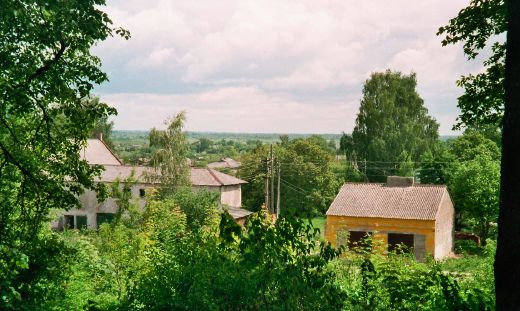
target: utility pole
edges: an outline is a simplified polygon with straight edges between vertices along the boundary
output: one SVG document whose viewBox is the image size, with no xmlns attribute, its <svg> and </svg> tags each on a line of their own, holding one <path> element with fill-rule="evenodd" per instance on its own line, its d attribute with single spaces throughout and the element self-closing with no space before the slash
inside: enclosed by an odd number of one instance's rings
<svg viewBox="0 0 520 311">
<path fill-rule="evenodd" d="M 269 158 L 267 157 L 265 161 L 266 166 L 265 183 L 265 205 L 266 209 L 269 209 Z"/>
<path fill-rule="evenodd" d="M 275 211 L 274 210 L 275 206 L 274 205 L 274 161 L 273 146 L 271 143 L 270 148 L 270 162 L 271 186 L 270 184 L 271 187 L 270 192 L 271 190 L 270 205 L 270 210 L 273 215 Z"/>
<path fill-rule="evenodd" d="M 276 213 L 276 217 L 277 221 L 279 219 L 280 209 L 280 190 L 281 172 L 281 166 L 279 160 L 278 163 L 278 171 L 277 190 L 277 194 Z"/>
</svg>

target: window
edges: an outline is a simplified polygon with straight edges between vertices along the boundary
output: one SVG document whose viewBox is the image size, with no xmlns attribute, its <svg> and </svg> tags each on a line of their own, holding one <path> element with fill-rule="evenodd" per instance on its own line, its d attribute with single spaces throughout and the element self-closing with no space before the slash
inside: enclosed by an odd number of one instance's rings
<svg viewBox="0 0 520 311">
<path fill-rule="evenodd" d="M 77 215 L 76 218 L 76 226 L 74 226 L 78 229 L 86 229 L 87 227 L 87 216 L 85 215 Z"/>
<path fill-rule="evenodd" d="M 74 229 L 74 215 L 64 215 L 64 229 Z"/>
<path fill-rule="evenodd" d="M 97 213 L 96 218 L 97 227 L 104 223 L 110 223 L 113 219 L 115 214 L 111 213 Z"/>
<path fill-rule="evenodd" d="M 141 198 L 145 197 L 146 193 L 145 189 L 141 188 L 140 190 L 139 188 L 139 195 Z"/>
<path fill-rule="evenodd" d="M 388 251 L 390 252 L 403 253 L 412 253 L 414 245 L 414 235 L 412 234 L 390 233 L 388 235 Z"/>
</svg>

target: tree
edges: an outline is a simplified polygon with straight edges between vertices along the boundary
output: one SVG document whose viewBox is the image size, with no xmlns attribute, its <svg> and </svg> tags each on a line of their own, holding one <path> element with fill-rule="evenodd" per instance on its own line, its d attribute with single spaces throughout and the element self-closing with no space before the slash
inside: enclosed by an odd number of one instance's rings
<svg viewBox="0 0 520 311">
<path fill-rule="evenodd" d="M 420 167 L 418 171 L 418 176 L 422 184 L 436 184 L 445 185 L 449 183 L 450 176 L 455 169 L 458 163 L 457 159 L 453 155 L 444 142 L 440 142 L 430 151 L 428 151 L 421 156 Z"/>
<path fill-rule="evenodd" d="M 520 188 L 520 163 L 517 159 L 520 149 L 520 77 L 520 2 L 516 0 L 505 1 L 501 0 L 476 1 L 475 0 L 446 26 L 439 32 L 448 34 L 444 44 L 464 42 L 465 53 L 469 56 L 479 54 L 491 37 L 507 30 L 506 44 L 495 43 L 492 55 L 486 65 L 488 71 L 475 80 L 475 89 L 466 88 L 466 98 L 477 97 L 476 102 L 467 101 L 467 105 L 461 106 L 462 114 L 460 118 L 464 124 L 481 123 L 492 123 L 502 118 L 502 147 L 500 193 L 500 205 L 498 223 L 498 239 L 495 266 L 495 277 L 497 310 L 509 310 L 517 308 L 520 303 L 520 268 L 517 264 L 520 260 L 520 253 L 516 250 L 520 249 L 520 232 L 517 227 L 520 222 L 520 211 L 518 207 Z M 505 55 L 504 79 L 500 79 L 500 64 L 504 59 L 504 51 Z"/>
<path fill-rule="evenodd" d="M 327 145 L 318 145 L 314 138 L 292 140 L 286 143 L 287 145 L 278 144 L 274 146 L 275 162 L 275 181 L 278 177 L 277 166 L 280 165 L 281 187 L 281 215 L 293 214 L 299 216 L 311 216 L 324 213 L 335 196 L 339 187 L 339 183 L 332 170 L 331 163 L 333 158 Z M 267 170 L 266 159 L 269 153 L 268 146 L 264 145 L 243 156 L 240 177 L 249 182 L 243 186 L 244 205 L 249 209 L 254 211 L 259 210 L 265 200 L 265 178 Z"/>
<path fill-rule="evenodd" d="M 511 310 L 520 306 L 520 267 L 518 263 L 520 259 L 520 231 L 518 227 L 520 220 L 520 210 L 518 206 L 520 199 L 520 161 L 517 160 L 520 153 L 520 29 L 520 0 L 509 0 L 507 4 L 507 46 L 505 72 L 505 100 L 502 137 L 501 177 L 500 190 L 500 207 L 498 223 L 498 239 L 495 263 L 495 277 L 497 300 L 497 310 Z"/>
<path fill-rule="evenodd" d="M 152 177 L 161 182 L 161 194 L 164 196 L 170 195 L 181 188 L 190 187 L 190 175 L 187 157 L 188 151 L 188 144 L 186 135 L 183 131 L 183 126 L 185 119 L 185 112 L 179 112 L 176 116 L 164 122 L 167 126 L 166 130 L 158 130 L 154 127 L 149 134 L 149 144 L 152 149 L 151 165 L 155 168 L 157 175 Z"/>
<path fill-rule="evenodd" d="M 499 191 L 500 171 L 499 162 L 492 159 L 488 154 L 479 155 L 472 160 L 462 163 L 455 172 L 450 183 L 450 188 L 457 212 L 461 213 L 462 220 L 466 223 L 480 236 L 484 245 L 490 234 L 491 224 L 496 222 L 498 216 L 499 200 Z"/>
<path fill-rule="evenodd" d="M 354 150 L 354 142 L 351 135 L 343 132 L 341 137 L 340 140 L 340 145 L 339 152 L 344 155 L 345 155 L 347 159 L 351 159 L 352 158 L 352 154 Z"/>
<path fill-rule="evenodd" d="M 504 87 L 506 44 L 500 40 L 493 40 L 498 36 L 506 31 L 506 6 L 504 0 L 472 0 L 469 6 L 460 11 L 457 17 L 450 20 L 448 25 L 439 28 L 437 35 L 445 35 L 442 45 L 455 44 L 463 41 L 464 52 L 469 59 L 475 59 L 491 40 L 495 41 L 492 45 L 492 55 L 483 63 L 486 71 L 475 75 L 471 74 L 461 77 L 456 84 L 464 89 L 465 93 L 458 98 L 458 107 L 462 111 L 454 128 L 459 129 L 465 126 L 479 126 L 485 124 L 501 124 L 504 106 Z"/>
<path fill-rule="evenodd" d="M 96 121 L 117 112 L 105 104 L 92 102 L 86 103 L 83 99 L 89 97 L 94 86 L 107 80 L 106 74 L 100 69 L 100 59 L 90 54 L 90 48 L 115 33 L 129 38 L 127 30 L 114 29 L 109 18 L 99 7 L 105 3 L 101 0 L 74 0 L 63 2 L 39 2 L 20 0 L 7 0 L 2 2 L 0 13 L 0 209 L 0 293 L 0 309 L 9 307 L 28 295 L 33 287 L 28 285 L 35 280 L 36 273 L 25 273 L 43 267 L 49 260 L 36 263 L 38 247 L 45 243 L 46 236 L 39 234 L 51 208 L 67 209 L 78 206 L 77 196 L 85 188 L 94 189 L 93 175 L 100 172 L 100 168 L 90 166 L 80 158 L 80 152 L 94 127 Z M 60 255 L 49 251 L 49 257 Z"/>
<path fill-rule="evenodd" d="M 212 147 L 213 143 L 213 141 L 207 138 L 203 137 L 199 139 L 197 143 L 197 152 L 200 153 L 201 153 L 208 150 Z"/>
<path fill-rule="evenodd" d="M 457 160 L 462 161 L 466 161 L 474 159 L 476 156 L 485 154 L 494 160 L 500 160 L 500 150 L 498 146 L 491 140 L 486 138 L 479 132 L 471 129 L 467 129 L 463 134 L 455 139 L 448 142 L 450 152 L 454 155 Z"/>
<path fill-rule="evenodd" d="M 274 224 L 266 220 L 265 214 L 251 216 L 244 233 L 232 222 L 223 221 L 233 228 L 222 226 L 219 236 L 209 235 L 179 235 L 174 239 L 161 244 L 160 251 L 152 254 L 149 272 L 142 276 L 132 296 L 134 300 L 133 304 L 148 310 L 334 310 L 342 310 L 345 305 L 346 294 L 335 282 L 335 273 L 327 269 L 327 264 L 340 253 L 322 241 L 317 248 L 316 231 L 310 223 L 297 219 L 287 220 L 283 219 Z"/>
<path fill-rule="evenodd" d="M 397 174 L 399 157 L 405 150 L 413 162 L 419 161 L 422 154 L 431 148 L 438 138 L 438 123 L 428 115 L 422 100 L 416 90 L 417 83 L 415 74 L 405 75 L 387 70 L 383 73 L 373 73 L 370 78 L 364 83 L 363 96 L 352 137 L 356 154 L 359 160 L 367 160 L 369 164 L 367 170 L 369 180 L 383 180 L 386 175 Z"/>
<path fill-rule="evenodd" d="M 114 123 L 113 121 L 108 122 L 108 116 L 104 116 L 99 119 L 96 122 L 93 130 L 91 131 L 90 138 L 95 138 L 102 139 L 104 143 L 112 149 L 115 148 L 111 138 L 113 129 Z M 95 105 L 99 103 L 99 98 L 96 97 L 88 100 L 88 101 L 92 101 Z"/>
</svg>

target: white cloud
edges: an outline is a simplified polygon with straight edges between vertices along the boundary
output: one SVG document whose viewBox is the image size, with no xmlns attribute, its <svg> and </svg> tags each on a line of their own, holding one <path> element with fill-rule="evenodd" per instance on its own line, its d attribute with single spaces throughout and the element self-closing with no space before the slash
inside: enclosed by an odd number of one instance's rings
<svg viewBox="0 0 520 311">
<path fill-rule="evenodd" d="M 337 132 L 351 129 L 358 106 L 362 83 L 374 71 L 390 68 L 408 73 L 413 70 L 418 74 L 419 90 L 431 112 L 442 122 L 456 118 L 456 98 L 460 92 L 453 83 L 461 74 L 476 69 L 479 64 L 468 64 L 459 47 L 442 47 L 435 31 L 468 4 L 467 0 L 378 1 L 330 0 L 319 1 L 303 0 L 270 0 L 180 1 L 109 0 L 107 10 L 115 24 L 129 28 L 133 37 L 128 41 L 112 39 L 99 45 L 94 51 L 102 57 L 106 69 L 111 75 L 111 84 L 101 88 L 101 92 L 110 100 L 131 99 L 138 92 L 139 98 L 149 100 L 148 109 L 171 110 L 176 108 L 179 100 L 192 109 L 193 127 L 208 130 L 244 130 L 261 132 L 279 128 L 277 114 L 296 120 L 285 131 Z M 142 117 L 157 119 L 152 113 L 140 112 L 142 116 L 131 116 L 126 112 L 120 114 L 116 123 L 120 129 L 126 125 L 141 128 L 160 125 Z M 263 122 L 256 122 L 246 115 L 252 112 L 265 114 Z M 205 110 L 197 110 L 189 100 L 202 103 L 212 102 Z M 232 123 L 233 116 L 245 118 L 252 122 Z M 442 133 L 450 132 L 451 124 L 441 124 Z M 224 96 L 228 102 L 215 100 L 219 96 Z M 229 102 L 236 102 L 232 110 Z M 307 115 L 308 111 L 312 112 L 313 118 Z M 203 116 L 213 118 L 203 121 Z"/>
<path fill-rule="evenodd" d="M 343 127 L 353 128 L 357 108 L 355 104 L 344 100 L 302 102 L 280 95 L 267 94 L 255 87 L 237 87 L 235 88 L 222 88 L 215 90 L 193 94 L 173 95 L 165 95 L 134 93 L 124 93 L 104 95 L 103 99 L 109 102 L 117 108 L 119 113 L 115 123 L 117 129 L 138 129 L 160 127 L 165 119 L 183 110 L 187 112 L 187 130 L 202 131 L 230 131 L 291 133 L 292 132 L 308 133 L 319 132 L 332 133 Z"/>
</svg>

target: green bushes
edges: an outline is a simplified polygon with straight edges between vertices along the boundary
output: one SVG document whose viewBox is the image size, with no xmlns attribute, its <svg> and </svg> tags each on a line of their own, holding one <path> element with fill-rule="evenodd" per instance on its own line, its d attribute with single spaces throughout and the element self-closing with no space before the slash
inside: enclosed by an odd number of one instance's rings
<svg viewBox="0 0 520 311">
<path fill-rule="evenodd" d="M 331 264 L 331 269 L 337 272 L 338 282 L 347 293 L 347 310 L 494 310 L 494 289 L 493 270 L 494 242 L 489 241 L 481 256 L 470 256 L 438 262 L 430 259 L 423 263 L 417 262 L 412 256 L 391 254 L 387 256 L 367 253 L 359 255 L 349 254 Z"/>
</svg>

